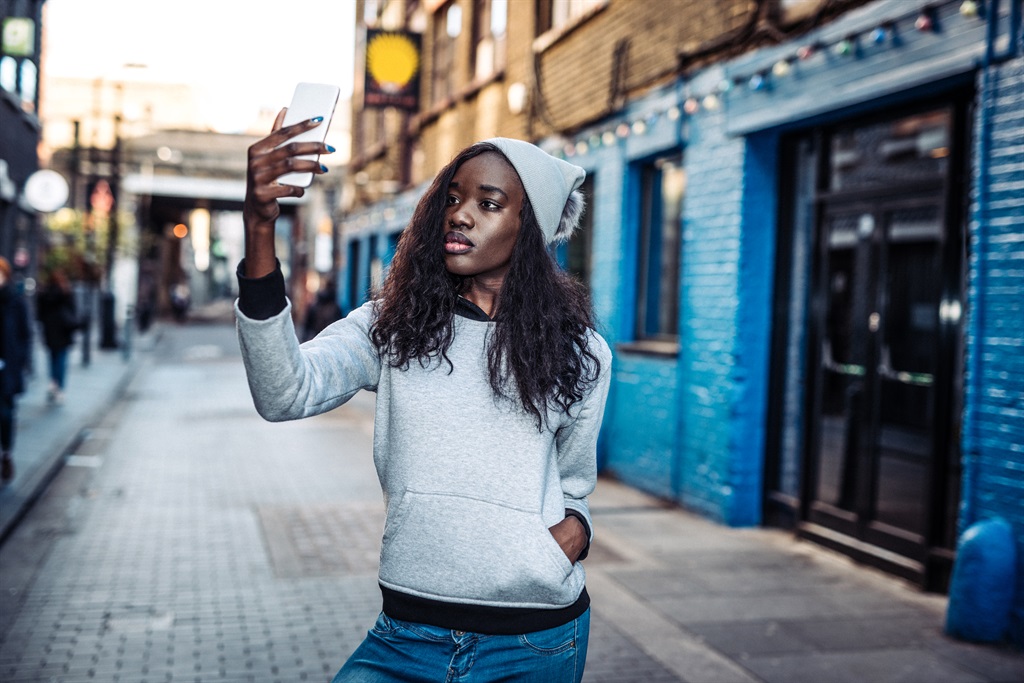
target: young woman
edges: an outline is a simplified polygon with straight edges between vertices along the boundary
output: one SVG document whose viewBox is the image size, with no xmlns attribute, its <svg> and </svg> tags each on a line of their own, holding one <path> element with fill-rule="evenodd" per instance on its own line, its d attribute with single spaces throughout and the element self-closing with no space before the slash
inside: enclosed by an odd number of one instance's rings
<svg viewBox="0 0 1024 683">
<path fill-rule="evenodd" d="M 44 341 L 48 351 L 50 381 L 47 393 L 48 403 L 63 403 L 69 351 L 74 342 L 74 335 L 80 326 L 72 288 L 67 276 L 62 270 L 54 269 L 47 274 L 46 283 L 37 298 L 37 315 L 42 327 Z"/>
<path fill-rule="evenodd" d="M 286 171 L 326 171 L 316 162 L 296 159 L 297 155 L 333 151 L 317 143 L 285 143 L 291 137 L 318 124 L 315 120 L 283 128 L 280 115 L 270 136 L 250 147 L 245 215 L 246 246 L 236 310 L 241 347 L 256 408 L 269 421 L 297 419 L 334 409 L 362 389 L 376 392 L 374 457 L 387 509 L 379 575 L 384 607 L 375 625 L 338 674 L 334 681 L 580 681 L 589 634 L 589 604 L 581 562 L 589 546 L 592 526 L 586 499 L 596 484 L 596 443 L 608 390 L 611 355 L 605 341 L 594 331 L 585 290 L 557 268 L 546 245 L 571 233 L 582 212 L 582 170 L 522 141 L 498 138 L 468 147 L 440 172 L 420 202 L 402 237 L 381 294 L 304 344 L 298 344 L 272 242 L 279 198 L 302 195 L 302 190 L 274 182 Z"/>
</svg>

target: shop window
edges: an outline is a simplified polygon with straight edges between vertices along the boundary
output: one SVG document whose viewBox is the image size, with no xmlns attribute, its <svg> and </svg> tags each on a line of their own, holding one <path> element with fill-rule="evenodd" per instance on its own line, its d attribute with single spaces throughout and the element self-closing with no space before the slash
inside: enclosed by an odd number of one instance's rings
<svg viewBox="0 0 1024 683">
<path fill-rule="evenodd" d="M 34 110 L 36 99 L 37 75 L 38 77 L 37 69 L 35 63 L 27 59 L 22 61 L 21 66 L 20 88 L 21 90 L 20 95 L 22 100 L 30 111 Z"/>
<path fill-rule="evenodd" d="M 379 252 L 379 247 L 380 235 L 371 235 L 369 241 L 369 296 L 372 297 L 377 295 L 383 283 L 384 271 L 384 263 Z"/>
<path fill-rule="evenodd" d="M 504 69 L 506 56 L 506 41 L 508 10 L 508 0 L 474 0 L 473 33 L 473 62 L 474 76 L 476 80 L 485 80 Z"/>
<path fill-rule="evenodd" d="M 454 1 L 443 6 L 434 16 L 432 35 L 431 101 L 435 104 L 443 102 L 452 96 L 455 46 L 456 40 L 461 33 L 462 23 L 462 7 Z"/>
<path fill-rule="evenodd" d="M 396 253 L 399 241 L 401 235 L 401 231 L 388 233 L 386 245 L 386 251 L 383 258 L 385 271 L 384 277 L 386 280 L 387 272 Z"/>
<path fill-rule="evenodd" d="M 559 262 L 564 265 L 565 270 L 574 276 L 589 288 L 592 268 L 592 259 L 594 195 L 594 177 L 593 173 L 589 173 L 580 189 L 586 199 L 586 207 L 578 228 L 568 242 L 559 245 L 556 256 Z"/>
<path fill-rule="evenodd" d="M 639 341 L 653 341 L 676 342 L 678 338 L 682 208 L 686 182 L 681 156 L 676 155 L 656 159 L 640 168 L 640 221 L 638 255 L 637 307 L 635 325 L 635 338 Z"/>
<path fill-rule="evenodd" d="M 891 187 L 893 183 L 941 177 L 947 173 L 951 146 L 950 136 L 952 113 L 944 109 L 868 125 L 846 127 L 836 132 L 831 145 L 831 185 L 834 190 L 859 190 Z"/>
<path fill-rule="evenodd" d="M 0 88 L 11 93 L 16 93 L 17 87 L 17 73 L 18 67 L 17 60 L 9 56 L 5 56 L 0 59 Z"/>
<path fill-rule="evenodd" d="M 346 308 L 351 311 L 365 302 L 365 294 L 368 288 L 368 281 L 363 277 L 362 250 L 362 242 L 358 239 L 354 239 L 349 242 L 346 267 L 349 280 L 348 285 L 348 299 Z"/>
</svg>

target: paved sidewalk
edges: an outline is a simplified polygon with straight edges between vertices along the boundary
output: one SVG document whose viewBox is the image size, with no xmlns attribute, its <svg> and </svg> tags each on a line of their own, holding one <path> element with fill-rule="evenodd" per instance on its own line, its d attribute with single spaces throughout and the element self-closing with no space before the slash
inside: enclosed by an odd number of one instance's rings
<svg viewBox="0 0 1024 683">
<path fill-rule="evenodd" d="M 360 638 L 379 605 L 374 566 L 380 503 L 368 457 L 370 404 L 359 402 L 308 423 L 270 426 L 253 420 L 237 361 L 222 359 L 210 336 L 185 339 L 167 330 L 184 362 L 176 364 L 149 351 L 166 347 L 157 328 L 127 364 L 119 353 L 95 351 L 87 369 L 75 352 L 64 406 L 45 406 L 45 381 L 37 377 L 20 405 L 17 479 L 0 493 L 4 524 L 11 524 L 49 478 L 55 483 L 5 546 L 0 626 L 0 679 L 15 681 L 319 681 Z M 1024 678 L 1024 655 L 1008 649 L 957 642 L 942 635 L 946 601 L 775 529 L 727 529 L 604 477 L 591 500 L 598 535 L 586 565 L 594 607 L 585 683 L 1020 683 Z M 318 445 L 342 434 L 352 449 L 350 456 L 322 455 Z M 188 438 L 162 416 L 174 407 L 188 418 Z M 282 471 L 274 455 L 288 449 L 303 454 Z M 79 462 L 52 477 L 72 451 Z M 226 443 L 225 431 L 244 443 Z M 122 403 L 115 402 L 134 377 Z"/>
<path fill-rule="evenodd" d="M 134 337 L 133 343 L 135 347 L 128 356 L 120 350 L 101 350 L 95 346 L 97 334 L 93 334 L 88 366 L 83 364 L 83 351 L 80 340 L 70 351 L 64 403 L 57 405 L 47 404 L 46 396 L 48 383 L 47 358 L 39 333 L 34 336 L 33 372 L 28 379 L 26 391 L 17 400 L 17 426 L 13 451 L 15 478 L 0 488 L 0 540 L 6 538 L 20 517 L 45 487 L 63 463 L 62 458 L 82 436 L 82 430 L 96 423 L 118 398 L 137 366 L 138 350 L 150 344 L 154 333 L 152 329 L 148 335 Z"/>
<path fill-rule="evenodd" d="M 599 535 L 588 564 L 588 587 L 594 598 L 594 623 L 609 622 L 678 680 L 693 683 L 954 683 L 981 682 L 1019 683 L 1024 680 L 1024 655 L 1009 649 L 958 642 L 942 634 L 947 598 L 925 592 L 777 529 L 729 529 L 656 500 L 616 482 L 602 478 L 591 502 Z M 602 671 L 602 655 L 588 659 L 587 680 L 616 681 L 650 680 Z"/>
</svg>

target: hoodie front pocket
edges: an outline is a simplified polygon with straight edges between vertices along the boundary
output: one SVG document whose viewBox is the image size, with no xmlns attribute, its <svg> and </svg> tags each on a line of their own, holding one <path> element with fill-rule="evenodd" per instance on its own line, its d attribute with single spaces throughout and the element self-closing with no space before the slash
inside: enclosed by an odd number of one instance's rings
<svg viewBox="0 0 1024 683">
<path fill-rule="evenodd" d="M 565 605 L 575 599 L 582 579 L 552 536 L 539 513 L 463 496 L 406 491 L 398 510 L 384 530 L 380 580 L 390 587 L 429 597 L 484 604 L 535 606 Z"/>
</svg>

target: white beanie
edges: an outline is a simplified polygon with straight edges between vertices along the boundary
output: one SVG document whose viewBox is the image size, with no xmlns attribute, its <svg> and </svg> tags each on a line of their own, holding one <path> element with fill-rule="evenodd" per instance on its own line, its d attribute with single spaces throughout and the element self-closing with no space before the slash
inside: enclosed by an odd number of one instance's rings
<svg viewBox="0 0 1024 683">
<path fill-rule="evenodd" d="M 584 197 L 578 189 L 586 176 L 584 169 L 552 156 L 529 142 L 506 138 L 493 138 L 484 141 L 498 148 L 515 169 L 522 183 L 535 215 L 548 243 L 567 241 L 578 226 L 585 207 Z"/>
</svg>

